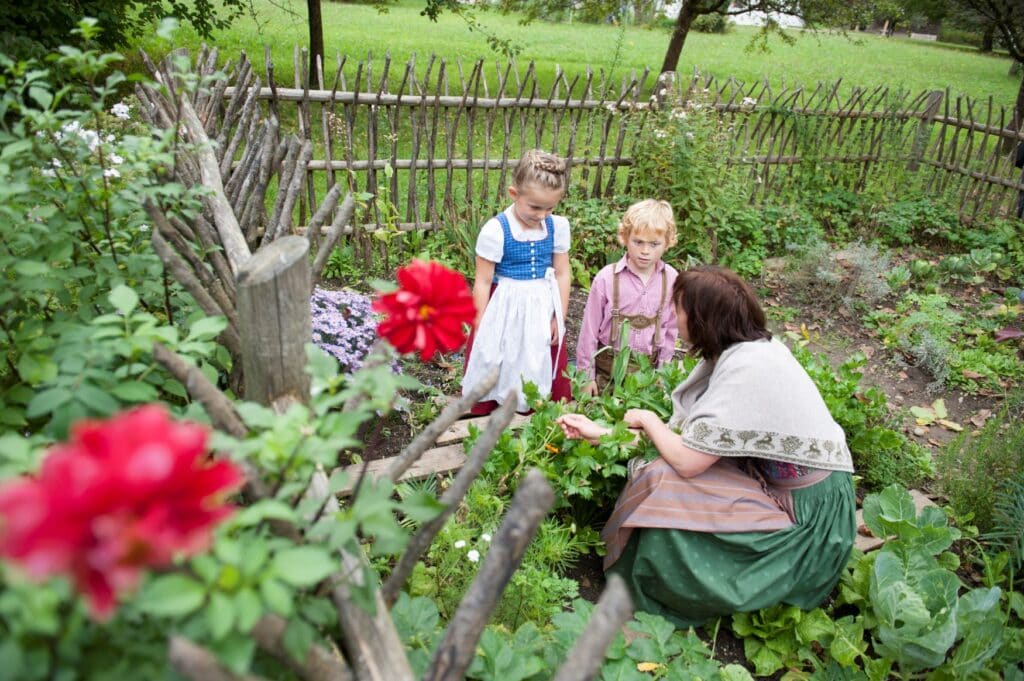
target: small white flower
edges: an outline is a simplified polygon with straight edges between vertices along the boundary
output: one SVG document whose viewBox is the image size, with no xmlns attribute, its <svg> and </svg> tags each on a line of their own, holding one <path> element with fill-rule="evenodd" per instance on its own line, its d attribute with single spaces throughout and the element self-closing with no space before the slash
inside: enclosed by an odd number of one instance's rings
<svg viewBox="0 0 1024 681">
<path fill-rule="evenodd" d="M 659 89 L 658 94 L 659 96 L 663 96 L 667 94 L 667 89 L 663 87 Z"/>
<path fill-rule="evenodd" d="M 56 177 L 56 171 L 50 168 L 43 168 L 40 172 L 43 177 L 53 178 Z"/>
<path fill-rule="evenodd" d="M 104 177 L 111 178 L 118 178 L 121 176 L 120 171 L 112 167 L 104 169 L 103 173 Z"/>
<path fill-rule="evenodd" d="M 612 103 L 609 103 L 605 105 L 605 107 L 610 113 L 614 115 L 618 112 L 616 105 Z"/>
<path fill-rule="evenodd" d="M 674 111 L 671 115 L 672 118 L 682 120 L 680 119 L 684 119 L 688 116 L 685 111 L 681 109 Z"/>
<path fill-rule="evenodd" d="M 50 165 L 54 168 L 60 168 L 62 167 L 62 163 L 59 159 L 55 158 L 51 158 Z"/>
<path fill-rule="evenodd" d="M 458 540 L 454 542 L 454 546 L 456 549 L 460 549 L 465 547 L 466 545 L 466 541 L 464 540 Z"/>
<path fill-rule="evenodd" d="M 128 120 L 130 116 L 129 114 L 130 108 L 128 105 L 122 102 L 118 102 L 111 107 L 110 112 L 116 117 L 123 120 Z"/>
<path fill-rule="evenodd" d="M 667 135 L 667 133 L 661 130 L 656 130 L 655 133 L 655 137 L 659 139 L 665 138 Z"/>
<path fill-rule="evenodd" d="M 480 538 L 485 542 L 491 542 L 492 538 L 492 536 L 488 533 L 483 533 Z"/>
<path fill-rule="evenodd" d="M 108 134 L 104 139 L 106 143 L 111 143 L 115 141 L 115 135 L 111 134 Z"/>
<path fill-rule="evenodd" d="M 142 232 L 148 232 L 150 228 L 147 224 L 141 224 L 138 229 Z"/>
<path fill-rule="evenodd" d="M 750 97 L 744 97 L 742 101 L 742 106 L 755 106 L 757 103 L 757 99 Z"/>
<path fill-rule="evenodd" d="M 467 553 L 467 559 L 471 562 L 475 563 L 479 561 L 480 555 L 477 550 L 473 549 Z"/>
<path fill-rule="evenodd" d="M 115 165 L 119 165 L 124 162 L 124 158 L 116 153 L 110 153 L 109 158 L 110 162 Z"/>
<path fill-rule="evenodd" d="M 686 135 L 687 139 L 692 139 L 694 138 L 694 134 L 691 132 L 687 132 Z"/>
</svg>

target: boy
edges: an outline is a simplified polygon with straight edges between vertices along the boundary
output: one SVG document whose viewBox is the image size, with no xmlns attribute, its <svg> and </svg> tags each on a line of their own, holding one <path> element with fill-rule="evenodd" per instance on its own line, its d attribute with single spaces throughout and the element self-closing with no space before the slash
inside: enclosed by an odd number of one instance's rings
<svg viewBox="0 0 1024 681">
<path fill-rule="evenodd" d="M 591 396 L 603 391 L 610 380 L 615 353 L 620 345 L 622 323 L 629 320 L 629 346 L 632 352 L 647 354 L 655 367 L 673 357 L 678 330 L 670 293 L 678 272 L 660 259 L 666 250 L 676 243 L 676 227 L 671 206 L 665 201 L 647 199 L 631 205 L 623 215 L 618 232 L 620 242 L 627 250 L 621 261 L 606 266 L 595 277 L 587 301 L 577 347 L 577 369 L 589 374 L 592 379 L 584 390 Z"/>
</svg>

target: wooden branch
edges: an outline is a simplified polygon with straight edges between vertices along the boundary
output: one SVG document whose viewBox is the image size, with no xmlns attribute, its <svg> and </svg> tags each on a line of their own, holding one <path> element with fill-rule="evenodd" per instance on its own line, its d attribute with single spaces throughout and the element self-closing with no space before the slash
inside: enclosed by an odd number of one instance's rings
<svg viewBox="0 0 1024 681">
<path fill-rule="evenodd" d="M 237 675 L 224 667 L 210 651 L 181 636 L 173 635 L 169 639 L 168 659 L 173 669 L 182 676 L 193 681 L 256 681 L 262 677 L 247 675 Z"/>
<path fill-rule="evenodd" d="M 554 500 L 554 492 L 542 473 L 532 468 L 522 480 L 504 520 L 492 542 L 483 565 L 454 615 L 423 679 L 427 681 L 458 681 L 463 679 L 475 653 L 476 647 L 486 622 L 513 573 L 518 567 L 529 543 Z"/>
<path fill-rule="evenodd" d="M 553 681 L 589 681 L 597 677 L 607 648 L 619 633 L 623 624 L 629 620 L 633 612 L 631 597 L 623 580 L 617 575 L 613 574 L 608 577 L 606 586 L 584 631 L 580 636 L 556 675 Z"/>
<path fill-rule="evenodd" d="M 303 660 L 296 660 L 285 648 L 284 637 L 288 621 L 277 615 L 269 614 L 263 616 L 255 625 L 251 633 L 257 644 L 263 649 L 281 661 L 305 681 L 352 681 L 354 678 L 351 671 L 341 656 L 317 645 L 311 646 Z"/>
<path fill-rule="evenodd" d="M 233 271 L 236 275 L 243 264 L 252 256 L 239 226 L 238 221 L 225 195 L 218 162 L 205 131 L 187 97 L 183 96 L 179 100 L 182 120 L 191 139 L 196 145 L 195 154 L 199 167 L 203 185 L 212 191 L 204 199 L 210 209 L 225 253 Z"/>
<path fill-rule="evenodd" d="M 495 368 L 477 385 L 463 397 L 447 405 L 438 416 L 403 449 L 388 468 L 385 475 L 391 482 L 396 482 L 409 467 L 428 449 L 432 447 L 442 433 L 475 404 L 496 384 L 499 374 L 499 369 Z"/>
<path fill-rule="evenodd" d="M 334 184 L 329 190 L 320 204 L 317 210 L 311 218 L 310 222 L 307 226 L 305 234 L 311 245 L 311 249 L 315 249 L 318 245 L 322 226 L 336 206 L 341 194 L 343 188 L 341 184 Z"/>
<path fill-rule="evenodd" d="M 293 134 L 282 141 L 285 153 L 280 165 L 280 170 L 278 178 L 278 189 L 273 208 L 261 241 L 261 246 L 265 246 L 273 240 L 276 230 L 276 226 L 281 218 L 287 197 L 287 188 L 290 184 L 292 175 L 296 168 L 295 162 L 301 145 L 298 139 Z"/>
<path fill-rule="evenodd" d="M 229 297 L 221 280 L 208 270 L 205 263 L 200 259 L 162 212 L 152 201 L 146 199 L 143 204 L 147 213 L 160 233 L 188 263 L 201 285 L 212 297 L 227 318 L 231 326 L 237 329 L 238 321 L 233 302 Z"/>
<path fill-rule="evenodd" d="M 517 402 L 514 392 L 511 392 L 505 402 L 491 416 L 485 430 L 474 444 L 465 464 L 440 499 L 440 503 L 445 507 L 438 516 L 423 524 L 411 538 L 399 561 L 381 590 L 382 597 L 389 607 L 396 601 L 401 590 L 423 552 L 427 549 L 477 477 L 498 439 L 511 422 Z"/>
<path fill-rule="evenodd" d="M 184 386 L 189 395 L 201 404 L 215 428 L 239 439 L 246 437 L 248 430 L 237 413 L 231 400 L 222 392 L 195 366 L 190 364 L 180 355 L 158 342 L 153 345 L 153 358 Z"/>
<path fill-rule="evenodd" d="M 230 399 L 214 386 L 198 368 L 188 363 L 184 358 L 160 343 L 154 343 L 153 352 L 154 360 L 160 364 L 177 380 L 183 385 L 190 396 L 201 404 L 214 427 L 238 439 L 246 437 L 249 431 L 237 414 Z M 243 491 L 246 497 L 254 499 L 271 498 L 270 490 L 264 485 L 260 472 L 247 461 L 237 462 L 247 477 Z M 290 536 L 299 537 L 297 531 L 293 531 Z"/>
<path fill-rule="evenodd" d="M 231 323 L 230 319 L 200 283 L 192 271 L 161 235 L 159 230 L 155 229 L 151 233 L 151 242 L 155 251 L 174 278 L 190 293 L 203 311 L 210 315 L 221 315 L 228 318 L 228 325 L 217 338 L 236 356 L 241 352 L 241 342 L 237 330 Z"/>
<path fill-rule="evenodd" d="M 320 281 L 323 270 L 327 263 L 330 253 L 340 238 L 343 230 L 347 225 L 355 211 L 355 198 L 350 191 L 336 213 L 333 221 L 318 249 L 312 267 L 314 284 Z"/>
<path fill-rule="evenodd" d="M 306 174 L 306 167 L 312 155 L 312 144 L 309 140 L 305 140 L 300 147 L 298 155 L 295 160 L 293 169 L 289 176 L 289 181 L 284 193 L 285 198 L 279 214 L 276 227 L 272 221 L 268 227 L 268 234 L 273 229 L 271 240 L 279 238 L 291 229 L 293 209 L 301 191 Z M 267 241 L 265 234 L 264 243 Z"/>
</svg>

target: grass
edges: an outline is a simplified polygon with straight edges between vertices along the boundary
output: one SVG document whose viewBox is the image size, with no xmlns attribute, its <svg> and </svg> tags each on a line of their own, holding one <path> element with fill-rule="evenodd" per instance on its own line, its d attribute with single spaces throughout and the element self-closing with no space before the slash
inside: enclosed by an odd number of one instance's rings
<svg viewBox="0 0 1024 681">
<path fill-rule="evenodd" d="M 791 46 L 774 37 L 767 52 L 745 50 L 756 29 L 738 26 L 725 35 L 689 33 L 678 70 L 690 74 L 694 69 L 723 78 L 733 77 L 748 83 L 766 78 L 773 87 L 798 84 L 812 88 L 820 81 L 831 82 L 841 78 L 845 86 L 875 87 L 881 84 L 916 92 L 949 87 L 950 91 L 1012 107 L 1021 79 L 1008 75 L 1009 59 L 926 42 L 864 34 L 792 34 L 799 39 Z M 458 60 L 467 74 L 476 58 L 484 58 L 492 90 L 497 82 L 498 64 L 506 61 L 489 47 L 483 34 L 470 31 L 462 19 L 446 13 L 435 24 L 419 14 L 423 0 L 401 0 L 385 15 L 368 5 L 322 2 L 328 80 L 332 79 L 337 54 L 349 55 L 345 76 L 352 80 L 356 61 L 372 59 L 374 76 L 380 78 L 385 53 L 392 55 L 392 87 L 397 87 L 406 61 L 415 54 L 420 75 L 431 53 L 449 62 L 449 80 L 458 90 Z M 519 68 L 535 60 L 542 87 L 552 81 L 556 64 L 571 77 L 589 67 L 598 73 L 611 72 L 617 80 L 631 71 L 658 70 L 670 37 L 667 30 L 592 24 L 535 22 L 523 27 L 516 16 L 483 11 L 479 20 L 489 30 L 519 47 Z M 279 84 L 291 84 L 294 45 L 309 45 L 304 0 L 252 0 L 261 26 L 250 17 L 239 18 L 229 30 L 216 32 L 212 40 L 225 59 L 236 60 L 241 49 L 262 66 L 264 44 L 270 45 Z M 184 26 L 178 36 L 178 44 L 198 48 L 202 39 Z M 166 50 L 155 37 L 142 40 L 139 46 L 158 56 Z"/>
</svg>

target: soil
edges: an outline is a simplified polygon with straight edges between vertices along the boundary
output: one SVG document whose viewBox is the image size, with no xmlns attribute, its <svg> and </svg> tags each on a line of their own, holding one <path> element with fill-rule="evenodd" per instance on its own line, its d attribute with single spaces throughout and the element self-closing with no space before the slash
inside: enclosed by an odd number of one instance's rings
<svg viewBox="0 0 1024 681">
<path fill-rule="evenodd" d="M 932 376 L 886 349 L 876 333 L 861 323 L 857 312 L 790 285 L 781 272 L 767 268 L 758 286 L 772 330 L 777 336 L 804 338 L 812 352 L 826 354 L 833 366 L 838 366 L 859 350 L 867 359 L 861 386 L 880 388 L 887 397 L 890 407 L 905 433 L 927 448 L 935 450 L 956 436 L 956 431 L 938 425 L 918 426 L 908 407 L 930 405 L 939 397 L 943 398 L 948 412 L 947 420 L 970 430 L 980 428 L 986 419 L 998 410 L 999 401 L 996 395 L 967 395 L 955 390 L 935 391 Z M 424 383 L 448 395 L 457 394 L 462 365 L 460 354 L 452 354 L 430 363 L 411 366 L 407 369 Z M 579 581 L 581 597 L 596 603 L 605 585 L 600 556 L 584 555 L 568 576 Z M 715 641 L 711 641 L 708 633 L 698 628 L 697 633 L 713 647 L 715 659 L 724 664 L 733 663 L 747 666 L 742 641 L 734 637 L 726 625 L 718 629 Z M 567 341 L 570 361 L 574 361 L 576 341 L 586 301 L 586 292 L 575 287 L 571 292 L 567 328 Z M 412 435 L 407 423 L 390 426 L 389 437 L 381 438 L 373 457 L 396 454 Z"/>
</svg>

